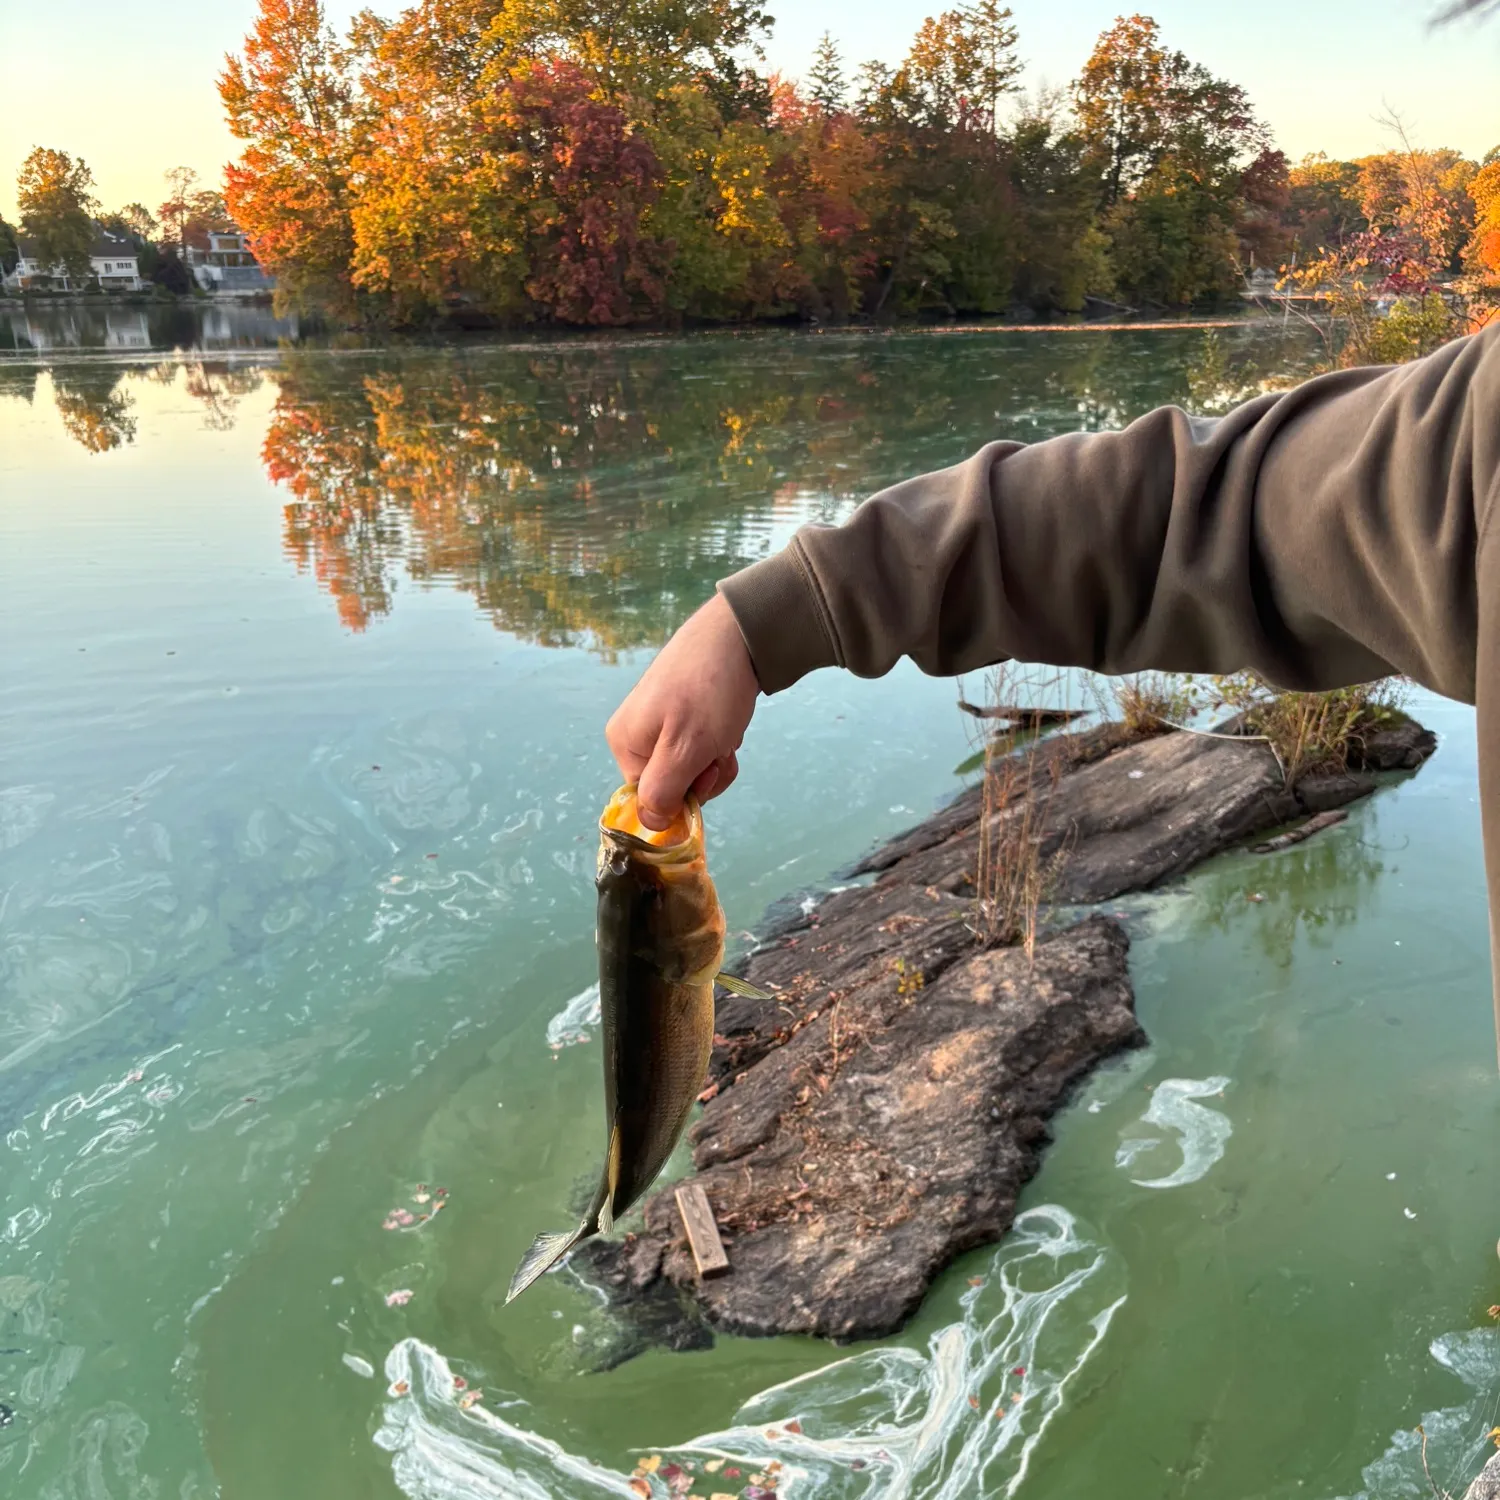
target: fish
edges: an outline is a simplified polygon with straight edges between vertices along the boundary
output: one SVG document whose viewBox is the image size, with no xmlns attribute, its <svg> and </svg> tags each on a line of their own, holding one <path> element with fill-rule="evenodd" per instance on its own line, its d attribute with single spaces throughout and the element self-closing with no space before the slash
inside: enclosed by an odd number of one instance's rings
<svg viewBox="0 0 1500 1500">
<path fill-rule="evenodd" d="M 725 918 L 707 868 L 701 807 L 691 796 L 669 828 L 657 832 L 640 823 L 635 784 L 626 784 L 611 795 L 598 824 L 596 945 L 598 954 L 607 1145 L 601 1179 L 586 1214 L 575 1229 L 540 1234 L 522 1258 L 505 1296 L 508 1304 L 586 1239 L 611 1232 L 616 1221 L 641 1199 L 664 1168 L 683 1133 L 703 1085 L 713 1043 L 715 985 L 760 1000 L 773 998 L 751 984 L 723 973 Z"/>
</svg>

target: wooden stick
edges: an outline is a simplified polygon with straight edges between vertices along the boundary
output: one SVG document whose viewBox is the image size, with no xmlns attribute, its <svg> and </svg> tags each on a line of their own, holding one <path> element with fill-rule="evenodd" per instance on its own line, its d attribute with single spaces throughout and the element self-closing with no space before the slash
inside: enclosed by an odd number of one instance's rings
<svg viewBox="0 0 1500 1500">
<path fill-rule="evenodd" d="M 731 1268 L 718 1232 L 712 1209 L 701 1185 L 694 1180 L 677 1187 L 674 1194 L 700 1279 L 708 1279 L 725 1274 Z"/>
</svg>

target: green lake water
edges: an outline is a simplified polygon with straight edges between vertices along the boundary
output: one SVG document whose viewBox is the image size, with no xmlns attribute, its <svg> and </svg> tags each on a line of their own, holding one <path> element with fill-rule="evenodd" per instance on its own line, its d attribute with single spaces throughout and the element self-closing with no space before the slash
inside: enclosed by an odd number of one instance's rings
<svg viewBox="0 0 1500 1500">
<path fill-rule="evenodd" d="M 1299 850 L 1221 858 L 1169 891 L 1124 902 L 1147 1050 L 1102 1071 L 1067 1109 L 1011 1239 L 957 1262 L 901 1337 L 866 1347 L 724 1338 L 705 1353 L 649 1353 L 591 1374 L 608 1315 L 566 1270 L 505 1309 L 504 1286 L 534 1233 L 565 1224 L 603 1149 L 598 1049 L 590 1014 L 594 818 L 615 780 L 601 725 L 665 636 L 730 571 L 894 479 L 961 459 L 988 439 L 1111 426 L 1166 400 L 1205 406 L 1308 352 L 1263 331 L 1109 333 L 698 336 L 404 349 L 228 349 L 278 336 L 258 325 L 167 357 L 144 350 L 0 363 L 0 1411 L 0 1487 L 7 1500 L 585 1500 L 619 1493 L 824 1496 L 1266 1497 L 1425 1496 L 1418 1423 L 1437 1484 L 1461 1492 L 1500 1417 L 1500 1208 L 1491 1171 L 1500 1104 L 1491 1022 L 1472 714 L 1420 693 L 1411 706 L 1442 738 L 1435 760 Z M 972 743 L 953 686 L 906 667 L 875 684 L 825 672 L 762 706 L 742 756 L 742 781 L 709 811 L 711 862 L 738 943 L 774 901 L 826 887 L 842 864 L 951 796 Z M 455 1379 L 484 1398 L 461 1410 Z"/>
</svg>

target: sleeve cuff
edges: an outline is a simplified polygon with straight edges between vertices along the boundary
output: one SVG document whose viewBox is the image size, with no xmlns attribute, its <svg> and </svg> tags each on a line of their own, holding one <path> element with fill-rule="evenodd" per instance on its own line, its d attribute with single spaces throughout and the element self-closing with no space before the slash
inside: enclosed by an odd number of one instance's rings
<svg viewBox="0 0 1500 1500">
<path fill-rule="evenodd" d="M 719 583 L 718 590 L 729 605 L 749 651 L 762 691 L 769 695 L 786 689 L 815 669 L 843 664 L 827 609 L 796 538 L 784 551 L 744 569 Z"/>
</svg>

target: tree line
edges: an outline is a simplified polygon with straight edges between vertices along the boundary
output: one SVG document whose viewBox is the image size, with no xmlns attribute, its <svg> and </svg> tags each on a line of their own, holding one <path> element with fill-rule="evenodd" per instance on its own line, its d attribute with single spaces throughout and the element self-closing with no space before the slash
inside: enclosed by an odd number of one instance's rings
<svg viewBox="0 0 1500 1500">
<path fill-rule="evenodd" d="M 83 160 L 57 148 L 36 147 L 23 162 L 15 184 L 20 225 L 12 226 L 0 217 L 0 269 L 8 273 L 18 261 L 22 237 L 48 274 L 58 267 L 74 280 L 85 280 L 91 271 L 90 250 L 103 230 L 124 240 L 134 251 L 141 277 L 181 296 L 193 286 L 186 264 L 188 246 L 206 247 L 209 231 L 234 228 L 222 190 L 203 187 L 195 170 L 181 165 L 165 172 L 165 195 L 155 213 L 139 201 L 108 211 L 99 203 L 90 169 Z"/>
<path fill-rule="evenodd" d="M 1249 270 L 1314 257 L 1346 236 L 1384 232 L 1409 214 L 1413 175 L 1400 150 L 1357 162 L 1286 162 L 1243 89 L 1171 48 L 1150 16 L 1123 16 L 1104 32 L 1069 90 L 1022 96 L 1020 37 L 1000 0 L 974 0 L 924 21 L 901 65 L 850 68 L 826 34 L 804 80 L 765 75 L 745 63 L 771 26 L 756 0 L 631 0 L 605 11 L 579 0 L 421 0 L 388 22 L 364 12 L 342 39 L 329 28 L 318 0 L 263 0 L 242 54 L 229 58 L 218 85 L 242 153 L 226 174 L 227 207 L 251 238 L 287 304 L 358 322 L 414 326 L 445 318 L 600 326 L 653 322 L 1079 312 L 1090 299 L 1175 308 L 1233 296 Z M 1439 178 L 1451 219 L 1451 270 L 1479 262 L 1500 271 L 1500 217 L 1490 165 L 1436 151 L 1418 176 Z"/>
<path fill-rule="evenodd" d="M 1355 161 L 1285 159 L 1243 89 L 1171 48 L 1150 16 L 1122 16 L 1100 36 L 1079 77 L 1065 90 L 1023 96 L 1021 37 L 1000 0 L 973 0 L 924 21 L 900 66 L 849 67 L 827 34 L 802 80 L 764 74 L 746 64 L 771 25 L 756 0 L 630 0 L 608 11 L 574 0 L 421 0 L 389 22 L 365 11 L 340 38 L 316 0 L 262 0 L 253 29 L 218 81 L 240 152 L 218 193 L 175 168 L 156 215 L 139 204 L 101 216 L 86 165 L 58 150 L 34 150 L 17 181 L 23 231 L 59 263 L 82 262 L 95 221 L 127 234 L 140 250 L 143 274 L 183 291 L 189 239 L 233 220 L 247 232 L 285 307 L 354 324 L 401 327 L 445 321 L 582 326 L 1012 314 L 1049 318 L 1098 306 L 1180 308 L 1233 298 L 1252 272 L 1291 268 L 1307 292 L 1387 290 L 1417 307 L 1403 350 L 1455 331 L 1453 282 L 1490 289 L 1500 280 L 1500 163 L 1405 144 Z"/>
</svg>

